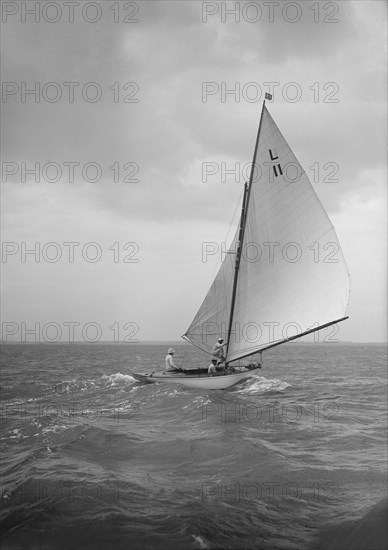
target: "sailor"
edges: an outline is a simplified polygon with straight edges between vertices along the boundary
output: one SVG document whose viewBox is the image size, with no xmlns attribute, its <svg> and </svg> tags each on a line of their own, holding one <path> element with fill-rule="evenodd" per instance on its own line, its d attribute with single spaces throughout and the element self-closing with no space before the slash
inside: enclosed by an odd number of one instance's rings
<svg viewBox="0 0 388 550">
<path fill-rule="evenodd" d="M 212 359 L 212 361 L 208 368 L 208 374 L 216 374 L 217 372 L 217 367 L 216 369 L 217 361 L 216 359 Z"/>
<path fill-rule="evenodd" d="M 176 371 L 180 371 L 181 369 L 174 364 L 173 359 L 173 355 L 175 352 L 176 351 L 172 348 L 169 348 L 165 359 L 166 369 L 166 371 L 171 372 Z"/>
<path fill-rule="evenodd" d="M 220 363 L 222 363 L 226 360 L 223 354 L 223 347 L 227 345 L 227 341 L 225 343 L 223 338 L 219 338 L 217 342 L 213 347 L 212 354 L 213 352 L 213 359 L 214 359 Z"/>
</svg>

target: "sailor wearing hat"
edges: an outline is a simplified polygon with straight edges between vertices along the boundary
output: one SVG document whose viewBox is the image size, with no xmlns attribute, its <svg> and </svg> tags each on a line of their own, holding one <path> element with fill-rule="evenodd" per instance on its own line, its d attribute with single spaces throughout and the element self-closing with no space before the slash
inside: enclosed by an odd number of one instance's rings
<svg viewBox="0 0 388 550">
<path fill-rule="evenodd" d="M 223 347 L 227 345 L 227 341 L 225 343 L 223 338 L 219 338 L 218 340 L 213 347 L 212 353 L 213 355 L 213 359 L 216 359 L 218 363 L 222 363 L 226 360 L 225 359 L 223 352 Z"/>
<path fill-rule="evenodd" d="M 177 371 L 182 370 L 174 364 L 173 359 L 173 355 L 175 352 L 176 351 L 172 348 L 169 348 L 165 359 L 166 369 L 166 371 Z"/>
</svg>

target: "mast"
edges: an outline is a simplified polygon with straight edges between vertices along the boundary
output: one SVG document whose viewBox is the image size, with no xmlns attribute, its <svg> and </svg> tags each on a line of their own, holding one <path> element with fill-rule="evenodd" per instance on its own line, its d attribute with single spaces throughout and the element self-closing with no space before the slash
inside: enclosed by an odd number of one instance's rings
<svg viewBox="0 0 388 550">
<path fill-rule="evenodd" d="M 238 245 L 236 256 L 231 305 L 227 337 L 226 359 L 228 353 L 230 338 L 231 334 L 237 287 L 238 274 L 240 263 L 243 242 L 245 231 L 247 214 L 251 189 L 254 173 L 255 163 L 258 147 L 263 115 L 265 104 L 265 100 L 264 98 L 260 119 L 253 157 L 252 165 L 250 175 L 249 184 L 245 183 L 240 223 Z"/>
</svg>

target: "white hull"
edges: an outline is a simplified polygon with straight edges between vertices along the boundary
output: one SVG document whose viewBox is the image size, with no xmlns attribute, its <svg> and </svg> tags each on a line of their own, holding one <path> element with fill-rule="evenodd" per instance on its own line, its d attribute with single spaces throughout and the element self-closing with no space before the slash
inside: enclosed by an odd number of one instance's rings
<svg viewBox="0 0 388 550">
<path fill-rule="evenodd" d="M 212 390 L 228 388 L 252 376 L 252 373 L 256 372 L 259 369 L 253 369 L 233 374 L 208 375 L 206 374 L 197 375 L 175 374 L 168 374 L 164 373 L 150 374 L 133 373 L 134 378 L 142 382 L 151 383 L 167 383 L 180 384 L 186 387 Z"/>
</svg>

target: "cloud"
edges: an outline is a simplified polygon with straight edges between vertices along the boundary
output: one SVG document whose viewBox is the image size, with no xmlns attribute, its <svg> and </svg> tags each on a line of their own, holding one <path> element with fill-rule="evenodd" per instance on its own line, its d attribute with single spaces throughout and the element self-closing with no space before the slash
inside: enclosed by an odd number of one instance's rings
<svg viewBox="0 0 388 550">
<path fill-rule="evenodd" d="M 386 192 L 380 196 L 375 197 L 366 192 L 358 194 L 352 194 L 342 200 L 340 214 L 336 214 L 333 219 L 343 249 L 347 252 L 346 257 L 351 279 L 351 290 L 349 304 L 349 321 L 341 327 L 341 337 L 346 340 L 381 342 L 386 340 L 387 326 L 386 311 L 382 304 L 386 304 L 387 298 L 386 280 L 387 276 L 386 255 L 386 237 L 387 215 L 385 206 L 386 202 Z M 376 173 L 371 172 L 359 175 L 365 183 L 376 178 Z"/>
<path fill-rule="evenodd" d="M 269 8 L 258 2 L 263 11 L 260 21 L 252 23 L 254 4 L 240 1 L 240 23 L 231 15 L 222 18 L 223 3 L 139 2 L 138 23 L 123 24 L 124 11 L 119 12 L 120 23 L 114 24 L 114 13 L 103 4 L 103 17 L 95 25 L 78 18 L 72 23 L 20 22 L 20 14 L 10 18 L 3 31 L 3 81 L 17 83 L 17 91 L 3 100 L 3 161 L 17 165 L 17 173 L 8 176 L 3 188 L 6 238 L 12 242 L 100 241 L 109 248 L 115 242 L 138 241 L 145 255 L 130 273 L 130 287 L 123 272 L 101 263 L 94 267 L 84 262 L 75 267 L 66 263 L 33 265 L 10 261 L 5 265 L 6 313 L 11 316 L 28 308 L 32 315 L 70 315 L 72 306 L 78 314 L 101 316 L 114 304 L 114 314 L 124 320 L 128 308 L 144 323 L 144 338 L 157 338 L 174 293 L 174 320 L 165 324 L 163 337 L 175 339 L 179 326 L 186 325 L 187 310 L 193 307 L 188 288 L 195 303 L 208 285 L 208 265 L 194 268 L 189 254 L 196 256 L 203 240 L 223 239 L 236 208 L 247 174 L 230 175 L 222 182 L 223 171 L 251 163 L 263 95 L 270 82 L 274 83 L 274 101 L 268 108 L 309 176 L 326 209 L 345 236 L 344 251 L 360 281 L 351 299 L 357 320 L 366 306 L 364 273 L 357 260 L 361 254 L 372 266 L 376 260 L 348 240 L 361 215 L 366 234 L 380 222 L 370 204 L 383 202 L 386 166 L 384 144 L 386 111 L 385 56 L 384 49 L 386 6 L 380 2 L 295 3 L 302 9 L 301 19 L 292 24 L 293 8 L 276 7 L 274 23 L 269 22 Z M 44 180 L 44 167 L 48 162 L 59 164 L 63 176 L 56 184 Z M 82 171 L 89 162 L 100 165 L 101 178 L 93 184 Z M 90 81 L 98 84 L 102 94 L 100 101 L 89 101 L 84 89 Z M 50 103 L 46 86 L 50 82 L 56 82 L 63 96 Z M 38 103 L 30 94 L 22 102 L 23 81 L 28 89 L 39 84 Z M 38 162 L 39 184 L 31 173 L 21 182 L 23 167 L 32 169 Z M 213 163 L 218 171 L 204 181 L 204 163 Z M 68 82 L 75 82 L 74 101 L 70 103 Z M 205 20 L 202 10 L 207 6 L 217 11 Z M 203 96 L 205 82 L 212 84 L 214 93 Z M 74 182 L 69 181 L 68 163 L 74 163 Z M 298 88 L 302 94 L 299 101 L 291 99 Z M 362 339 L 362 331 L 355 324 L 355 334 Z M 376 293 L 383 283 L 380 279 L 375 282 Z M 324 22 L 324 18 L 338 19 L 338 23 Z M 380 232 L 375 236 L 379 243 L 385 238 Z M 338 14 L 330 10 L 338 4 Z M 154 317 L 155 327 L 147 318 Z"/>
</svg>

